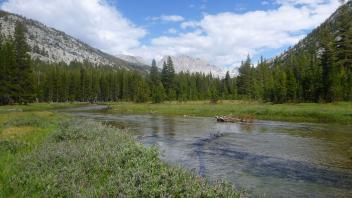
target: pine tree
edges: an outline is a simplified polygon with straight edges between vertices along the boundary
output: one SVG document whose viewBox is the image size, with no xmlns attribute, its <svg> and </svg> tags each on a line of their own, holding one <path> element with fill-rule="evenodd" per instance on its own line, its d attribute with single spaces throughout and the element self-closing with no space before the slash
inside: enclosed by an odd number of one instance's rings
<svg viewBox="0 0 352 198">
<path fill-rule="evenodd" d="M 160 81 L 160 74 L 158 68 L 156 64 L 156 61 L 153 59 L 150 72 L 150 81 L 152 85 L 156 85 L 157 86 Z"/>
<path fill-rule="evenodd" d="M 175 83 L 175 72 L 173 64 L 171 57 L 168 57 L 167 62 L 167 63 L 164 62 L 162 71 L 161 78 L 163 85 L 166 91 L 168 100 L 172 100 L 176 98 Z"/>
<path fill-rule="evenodd" d="M 0 80 L 1 84 L 0 89 L 0 104 L 4 105 L 9 104 L 15 102 L 15 98 L 19 89 L 19 84 L 18 86 L 17 78 L 18 68 L 16 67 L 16 63 L 15 48 L 13 42 L 10 40 L 5 40 L 0 49 L 0 66 L 1 74 Z"/>
<path fill-rule="evenodd" d="M 249 97 L 250 96 L 251 86 L 251 65 L 251 60 L 249 56 L 248 56 L 246 61 L 242 63 L 239 69 L 239 75 L 237 79 L 238 87 L 238 93 L 243 96 Z"/>
<path fill-rule="evenodd" d="M 18 67 L 17 82 L 19 86 L 19 89 L 16 97 L 17 101 L 17 102 L 27 104 L 28 102 L 32 102 L 34 99 L 33 78 L 32 69 L 30 61 L 30 57 L 28 53 L 29 49 L 29 47 L 27 43 L 26 42 L 26 38 L 25 34 L 27 30 L 26 29 L 25 25 L 19 22 L 16 24 L 14 37 L 15 37 L 16 60 L 16 66 Z"/>
<path fill-rule="evenodd" d="M 224 87 L 225 95 L 231 96 L 235 93 L 233 93 L 232 80 L 230 76 L 229 71 L 227 71 L 225 76 L 224 83 Z"/>
<path fill-rule="evenodd" d="M 338 79 L 340 79 L 339 83 L 335 85 L 335 91 L 337 96 L 337 100 L 345 99 L 346 100 L 349 98 L 351 86 L 349 78 L 352 73 L 351 69 L 352 61 L 352 35 L 350 32 L 352 16 L 351 12 L 348 6 L 342 6 L 339 10 L 339 14 L 336 20 L 336 28 L 334 36 L 335 37 L 334 42 L 334 60 L 336 68 L 339 74 Z"/>
</svg>

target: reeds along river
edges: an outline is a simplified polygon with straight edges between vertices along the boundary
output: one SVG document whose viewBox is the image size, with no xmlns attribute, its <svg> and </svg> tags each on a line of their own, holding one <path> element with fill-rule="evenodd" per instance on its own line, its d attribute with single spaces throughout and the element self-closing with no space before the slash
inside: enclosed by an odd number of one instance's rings
<svg viewBox="0 0 352 198">
<path fill-rule="evenodd" d="M 113 115 L 100 112 L 85 112 L 90 108 L 85 109 L 77 109 L 72 113 L 78 116 L 107 122 L 117 127 L 127 128 L 141 142 L 147 146 L 157 145 L 162 152 L 162 159 L 169 163 L 183 166 L 212 181 L 223 180 L 233 183 L 239 189 L 244 188 L 251 196 L 286 197 L 352 197 L 352 126 L 316 124 L 305 124 L 278 122 L 262 121 L 251 123 L 218 123 L 211 118 L 175 117 L 144 115 Z"/>
</svg>

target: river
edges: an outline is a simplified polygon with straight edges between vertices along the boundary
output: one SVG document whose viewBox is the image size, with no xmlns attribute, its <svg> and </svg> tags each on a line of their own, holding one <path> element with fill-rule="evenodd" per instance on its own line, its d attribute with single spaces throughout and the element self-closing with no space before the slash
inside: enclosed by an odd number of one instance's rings
<svg viewBox="0 0 352 198">
<path fill-rule="evenodd" d="M 218 123 L 212 118 L 145 115 L 128 115 L 110 114 L 103 111 L 97 111 L 103 106 L 95 106 L 66 110 L 76 116 L 105 122 L 119 128 L 126 128 L 139 141 L 147 146 L 157 145 L 161 152 L 161 158 L 168 163 L 186 168 L 206 178 L 212 182 L 221 180 L 229 182 L 235 185 L 237 189 L 244 190 L 252 197 L 352 197 L 352 126 L 321 124 L 293 123 L 268 121 L 257 121 L 253 123 Z M 88 110 L 97 110 L 93 112 Z"/>
</svg>

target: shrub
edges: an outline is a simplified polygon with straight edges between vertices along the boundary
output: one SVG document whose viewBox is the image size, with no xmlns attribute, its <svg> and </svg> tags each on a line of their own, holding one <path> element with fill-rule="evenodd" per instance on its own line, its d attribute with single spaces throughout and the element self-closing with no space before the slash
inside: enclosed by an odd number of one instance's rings
<svg viewBox="0 0 352 198">
<path fill-rule="evenodd" d="M 91 121 L 75 120 L 63 122 L 60 128 L 49 137 L 47 142 L 29 155 L 24 157 L 18 164 L 18 173 L 11 178 L 11 186 L 13 191 L 23 197 L 35 195 L 39 197 L 134 197 L 234 197 L 238 196 L 231 186 L 224 184 L 212 186 L 208 184 L 202 179 L 184 170 L 166 165 L 159 158 L 159 154 L 157 148 L 146 148 L 137 142 L 129 135 L 120 130 Z"/>
</svg>

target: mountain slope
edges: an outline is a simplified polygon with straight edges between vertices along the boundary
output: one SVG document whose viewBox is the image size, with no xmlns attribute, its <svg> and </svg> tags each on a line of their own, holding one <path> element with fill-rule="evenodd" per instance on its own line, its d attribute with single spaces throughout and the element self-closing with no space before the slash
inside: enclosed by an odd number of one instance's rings
<svg viewBox="0 0 352 198">
<path fill-rule="evenodd" d="M 352 25 L 352 1 L 349 1 L 343 5 L 334 12 L 325 22 L 315 29 L 297 44 L 280 55 L 275 59 L 277 60 L 285 62 L 289 61 L 289 57 L 294 54 L 302 52 L 315 52 L 318 58 L 321 54 L 321 53 L 325 51 L 323 44 L 323 40 L 330 39 L 326 37 L 332 37 L 330 42 L 334 40 L 336 41 L 340 39 L 339 34 L 339 30 L 338 26 L 342 21 L 342 20 L 346 21 L 345 25 L 348 25 L 344 27 L 345 30 L 349 29 Z M 343 10 L 348 12 L 342 16 Z"/>
<path fill-rule="evenodd" d="M 182 72 L 180 71 L 194 73 L 199 72 L 204 73 L 206 74 L 211 73 L 215 76 L 219 76 L 221 77 L 225 75 L 224 71 L 218 67 L 210 64 L 204 60 L 198 58 L 194 58 L 186 55 L 180 55 L 176 56 L 170 56 L 174 64 L 175 70 L 177 72 Z M 164 62 L 168 62 L 167 61 L 168 56 L 165 56 L 157 63 L 158 67 L 162 68 Z"/>
<path fill-rule="evenodd" d="M 121 54 L 117 54 L 119 55 L 115 55 L 116 57 L 131 63 L 142 65 L 150 65 L 150 62 L 149 62 L 143 58 L 142 57 L 127 55 Z"/>
<path fill-rule="evenodd" d="M 0 33 L 6 37 L 13 36 L 16 22 L 21 22 L 27 26 L 27 41 L 31 49 L 30 56 L 35 59 L 37 58 L 43 61 L 53 63 L 63 62 L 68 63 L 75 60 L 81 62 L 85 60 L 97 65 L 106 65 L 131 70 L 146 71 L 150 69 L 146 64 L 131 63 L 103 52 L 88 45 L 81 41 L 53 28 L 48 27 L 41 23 L 40 22 L 25 18 L 21 16 L 3 11 L 0 10 Z"/>
</svg>

